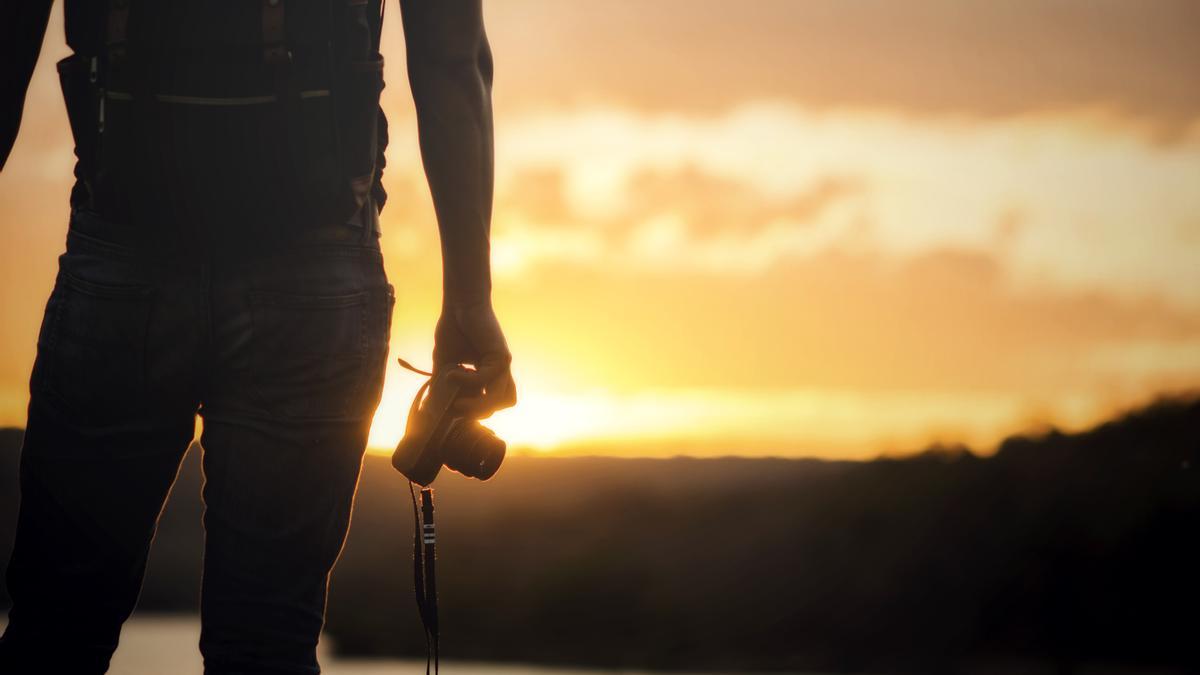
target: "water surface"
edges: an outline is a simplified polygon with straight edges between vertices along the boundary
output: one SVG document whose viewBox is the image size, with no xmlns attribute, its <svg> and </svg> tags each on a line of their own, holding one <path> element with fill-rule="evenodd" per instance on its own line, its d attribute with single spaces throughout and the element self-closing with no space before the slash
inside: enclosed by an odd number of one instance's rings
<svg viewBox="0 0 1200 675">
<path fill-rule="evenodd" d="M 121 644 L 112 661 L 109 675 L 201 675 L 203 668 L 197 646 L 200 630 L 199 621 L 194 615 L 152 615 L 133 616 L 126 624 L 122 632 Z M 319 651 L 323 675 L 399 675 L 424 673 L 424 660 L 362 659 L 339 659 L 330 654 L 330 641 L 323 641 Z M 449 675 L 650 675 L 648 671 L 623 671 L 555 668 L 517 664 L 512 665 L 442 661 L 442 670 Z"/>
</svg>

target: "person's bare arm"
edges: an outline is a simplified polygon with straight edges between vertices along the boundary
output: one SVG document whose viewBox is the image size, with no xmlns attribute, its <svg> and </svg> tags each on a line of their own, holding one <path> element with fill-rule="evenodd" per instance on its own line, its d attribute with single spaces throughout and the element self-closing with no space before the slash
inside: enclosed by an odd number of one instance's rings
<svg viewBox="0 0 1200 675">
<path fill-rule="evenodd" d="M 511 355 L 491 303 L 490 249 L 489 242 L 493 189 L 492 56 L 483 25 L 481 0 L 401 0 L 410 84 L 417 113 L 420 148 L 438 222 L 443 264 L 443 309 L 435 331 L 434 369 L 458 363 L 471 363 L 477 370 L 464 384 L 482 391 L 482 395 L 463 400 L 463 410 L 481 417 L 515 403 L 515 388 L 510 371 Z"/>
<path fill-rule="evenodd" d="M 0 171 L 4 167 L 18 132 L 26 93 L 34 67 L 38 58 L 52 5 L 51 0 L 6 0 L 0 4 Z"/>
</svg>

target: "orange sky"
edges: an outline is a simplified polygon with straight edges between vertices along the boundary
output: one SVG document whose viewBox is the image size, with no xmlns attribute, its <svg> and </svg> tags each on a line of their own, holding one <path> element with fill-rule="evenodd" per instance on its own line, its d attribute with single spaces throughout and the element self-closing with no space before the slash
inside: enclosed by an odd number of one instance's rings
<svg viewBox="0 0 1200 675">
<path fill-rule="evenodd" d="M 1077 427 L 1157 393 L 1200 386 L 1200 166 L 1200 5 L 1189 1 L 1045 0 L 1029 3 L 789 1 L 623 0 L 601 3 L 502 0 L 486 4 L 497 69 L 497 202 L 494 229 L 496 299 L 513 347 L 523 404 L 494 421 L 514 445 L 556 452 L 769 454 L 855 457 L 919 448 L 930 441 L 966 440 L 986 450 L 1004 433 L 1047 421 Z M 6 318 L 0 329 L 0 424 L 22 425 L 36 330 L 64 237 L 71 154 L 52 66 L 64 50 L 57 16 L 26 109 L 26 126 L 0 183 L 0 293 Z M 399 294 L 392 353 L 417 361 L 427 358 L 439 287 L 436 232 L 417 152 L 395 12 L 386 32 L 390 80 L 384 101 L 393 123 L 383 246 Z M 393 444 L 417 380 L 395 367 L 371 438 L 379 447 Z"/>
</svg>

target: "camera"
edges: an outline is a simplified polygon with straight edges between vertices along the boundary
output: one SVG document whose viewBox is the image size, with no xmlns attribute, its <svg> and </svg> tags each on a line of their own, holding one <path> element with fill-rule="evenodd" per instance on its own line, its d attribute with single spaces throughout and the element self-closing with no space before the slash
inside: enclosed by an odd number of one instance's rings
<svg viewBox="0 0 1200 675">
<path fill-rule="evenodd" d="M 451 408 L 463 388 L 450 377 L 454 372 L 467 370 L 461 365 L 437 371 L 417 394 L 410 409 L 406 430 L 392 457 L 392 465 L 414 483 L 427 487 L 437 477 L 443 465 L 467 477 L 488 480 L 497 472 L 505 456 L 507 443 L 473 418 L 455 415 Z"/>
</svg>

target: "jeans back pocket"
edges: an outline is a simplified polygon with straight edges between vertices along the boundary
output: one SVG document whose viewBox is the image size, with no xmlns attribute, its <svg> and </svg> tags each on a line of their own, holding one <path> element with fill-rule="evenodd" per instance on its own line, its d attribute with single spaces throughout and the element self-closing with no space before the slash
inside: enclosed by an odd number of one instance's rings
<svg viewBox="0 0 1200 675">
<path fill-rule="evenodd" d="M 147 400 L 147 338 L 153 299 L 153 288 L 145 285 L 112 285 L 89 281 L 62 271 L 49 301 L 38 349 L 38 379 L 43 390 L 61 403 L 72 417 L 85 425 L 104 425 L 130 419 L 143 413 Z"/>
<path fill-rule="evenodd" d="M 250 295 L 252 314 L 251 376 L 256 403 L 268 414 L 299 420 L 332 420 L 358 417 L 364 412 L 362 403 L 368 356 L 368 293 L 364 291 L 350 294 L 319 296 L 259 291 Z"/>
</svg>

